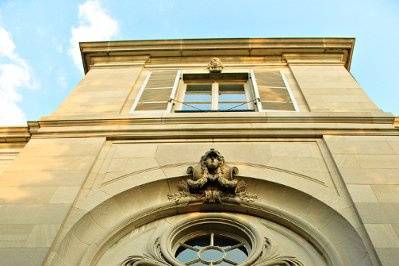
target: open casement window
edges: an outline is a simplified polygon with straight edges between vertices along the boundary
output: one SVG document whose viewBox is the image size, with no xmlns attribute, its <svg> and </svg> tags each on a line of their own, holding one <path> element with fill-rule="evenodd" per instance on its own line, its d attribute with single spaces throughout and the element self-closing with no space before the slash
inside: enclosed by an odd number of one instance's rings
<svg viewBox="0 0 399 266">
<path fill-rule="evenodd" d="M 220 112 L 255 111 L 255 95 L 248 81 L 249 75 L 248 73 L 220 73 L 216 74 L 202 73 L 197 74 L 191 73 L 186 73 L 182 75 L 182 80 L 174 100 L 174 112 Z"/>
<path fill-rule="evenodd" d="M 152 70 L 147 76 L 139 92 L 133 105 L 132 110 L 142 112 L 152 111 L 165 112 L 237 112 L 260 111 L 294 111 L 298 110 L 285 80 L 280 71 L 274 71 L 258 70 L 245 72 L 223 73 L 182 73 L 176 70 Z"/>
<path fill-rule="evenodd" d="M 284 78 L 280 71 L 273 71 L 255 70 L 254 73 L 261 103 L 261 107 L 263 111 L 297 111 L 296 105 L 294 101 L 290 91 Z"/>
<path fill-rule="evenodd" d="M 167 109 L 171 94 L 176 82 L 177 70 L 155 70 L 149 73 L 137 97 L 132 109 L 136 111 L 164 111 Z"/>
</svg>

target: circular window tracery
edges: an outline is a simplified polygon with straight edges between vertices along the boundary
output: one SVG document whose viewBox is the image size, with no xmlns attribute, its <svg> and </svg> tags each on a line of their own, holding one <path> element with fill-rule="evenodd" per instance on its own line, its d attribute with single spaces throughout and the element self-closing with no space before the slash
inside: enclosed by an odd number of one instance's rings
<svg viewBox="0 0 399 266">
<path fill-rule="evenodd" d="M 188 217 L 183 220 L 177 225 L 163 235 L 161 247 L 163 255 L 173 266 L 209 266 L 207 265 L 216 266 L 249 265 L 260 255 L 263 238 L 259 235 L 258 231 L 244 220 L 234 218 L 230 215 L 214 214 L 209 213 Z"/>
<path fill-rule="evenodd" d="M 185 242 L 180 242 L 180 245 L 177 250 L 175 256 L 179 261 L 185 265 L 190 266 L 214 265 L 223 266 L 237 265 L 243 262 L 247 259 L 250 252 L 250 245 L 244 240 L 239 237 L 216 232 L 211 232 L 191 238 Z"/>
</svg>

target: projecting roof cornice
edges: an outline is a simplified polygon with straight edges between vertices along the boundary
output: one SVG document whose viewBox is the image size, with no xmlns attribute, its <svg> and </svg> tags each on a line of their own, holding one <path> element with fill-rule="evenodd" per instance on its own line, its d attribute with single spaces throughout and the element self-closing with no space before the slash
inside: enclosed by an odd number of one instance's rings
<svg viewBox="0 0 399 266">
<path fill-rule="evenodd" d="M 282 61 L 292 63 L 314 63 L 330 61 L 344 64 L 349 70 L 354 46 L 355 42 L 355 38 L 236 38 L 232 39 L 193 39 L 128 41 L 86 42 L 79 43 L 85 72 L 87 72 L 93 64 L 97 64 L 113 62 L 124 63 L 140 63 L 144 64 L 148 58 L 181 57 L 226 56 L 254 57 L 275 56 L 279 56 Z"/>
</svg>

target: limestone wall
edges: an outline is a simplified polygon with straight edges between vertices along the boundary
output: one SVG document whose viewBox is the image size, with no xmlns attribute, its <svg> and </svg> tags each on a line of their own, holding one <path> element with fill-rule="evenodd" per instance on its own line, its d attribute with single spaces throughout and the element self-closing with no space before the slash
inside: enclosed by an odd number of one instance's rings
<svg viewBox="0 0 399 266">
<path fill-rule="evenodd" d="M 397 224 L 397 168 L 399 164 L 398 137 L 350 136 L 326 136 L 322 138 L 218 139 L 205 139 L 199 140 L 187 139 L 163 140 L 107 140 L 101 137 L 32 139 L 18 156 L 0 176 L 0 187 L 8 193 L 1 193 L 0 222 L 0 252 L 2 259 L 10 264 L 40 265 L 48 255 L 48 266 L 61 258 L 65 265 L 76 265 L 75 261 L 67 262 L 68 256 L 75 257 L 67 253 L 60 253 L 60 248 L 65 249 L 80 246 L 79 250 L 83 255 L 90 244 L 85 239 L 96 232 L 107 232 L 109 226 L 103 216 L 108 212 L 119 213 L 120 217 L 108 217 L 115 222 L 119 219 L 126 220 L 126 216 L 120 212 L 118 205 L 108 205 L 106 213 L 101 214 L 101 219 L 91 215 L 87 225 L 80 225 L 78 232 L 74 227 L 104 202 L 111 202 L 122 193 L 148 184 L 160 182 L 158 190 L 143 190 L 124 200 L 137 203 L 136 211 L 154 208 L 146 199 L 150 197 L 163 204 L 172 204 L 167 195 L 177 189 L 176 183 L 168 181 L 184 176 L 187 167 L 197 163 L 202 154 L 210 148 L 215 148 L 223 154 L 228 164 L 239 167 L 239 176 L 252 180 L 248 188 L 251 193 L 257 194 L 262 201 L 284 211 L 291 211 L 288 203 L 296 205 L 296 213 L 313 219 L 311 223 L 320 230 L 345 230 L 335 223 L 337 216 L 332 212 L 319 212 L 311 198 L 328 206 L 344 218 L 363 243 L 367 257 L 373 260 L 375 248 L 383 265 L 395 265 L 399 238 Z M 269 182 L 290 188 L 276 193 L 270 190 L 259 190 L 256 182 Z M 296 196 L 291 195 L 290 189 L 300 191 L 311 197 L 301 200 Z M 72 232 L 74 236 L 73 242 L 65 242 Z M 341 241 L 352 243 L 350 238 Z M 158 217 L 155 211 L 152 219 Z"/>
<path fill-rule="evenodd" d="M 21 150 L 23 149 L 24 145 L 25 144 L 2 144 L 4 145 L 0 145 L 0 175 L 3 171 L 7 170 L 6 169 L 16 157 Z"/>
<path fill-rule="evenodd" d="M 315 66 L 297 65 L 291 65 L 290 67 L 301 90 L 312 112 L 381 112 L 375 104 L 370 99 L 344 66 L 324 65 Z"/>
<path fill-rule="evenodd" d="M 59 233 L 46 265 L 58 265 L 61 261 L 66 265 L 77 265 L 83 258 L 88 259 L 88 251 L 94 252 L 98 247 L 101 235 L 114 234 L 131 219 L 129 215 L 148 215 L 148 219 L 153 220 L 161 217 L 161 207 L 176 204 L 168 198 L 168 194 L 177 191 L 176 178 L 184 176 L 188 166 L 196 164 L 204 152 L 212 148 L 219 150 L 225 158 L 228 164 L 239 168 L 239 176 L 250 179 L 248 190 L 260 198 L 255 204 L 271 204 L 281 211 L 291 213 L 294 207 L 296 215 L 311 219 L 311 226 L 321 232 L 327 231 L 347 235 L 346 239 L 340 238 L 336 245 L 341 242 L 339 249 L 346 250 L 347 255 L 341 254 L 343 260 L 348 260 L 351 246 L 363 251 L 361 260 L 374 261 L 374 253 L 367 236 L 345 187 L 323 140 L 310 138 L 308 139 L 263 139 L 257 140 L 239 139 L 227 141 L 207 140 L 198 141 L 192 140 L 158 141 L 108 141 L 103 147 L 95 163 Z M 288 187 L 285 192 L 259 189 L 262 182 L 269 182 Z M 318 209 L 316 201 L 328 205 L 331 211 Z M 302 198 L 292 194 L 291 188 L 309 196 Z M 355 244 L 351 231 L 356 233 L 362 244 Z M 349 226 L 339 225 L 340 218 L 337 213 L 345 219 Z M 125 206 L 131 204 L 133 209 L 124 212 Z M 125 192 L 135 190 L 127 196 L 123 196 Z M 96 210 L 101 204 L 105 204 L 100 210 Z M 140 188 L 149 185 L 148 189 Z M 154 184 L 155 188 L 151 188 L 150 184 Z"/>
<path fill-rule="evenodd" d="M 383 265 L 396 265 L 399 260 L 399 137 L 379 137 L 355 136 L 351 137 L 333 136 L 326 136 L 326 141 L 346 185 L 373 244 L 377 251 Z"/>
<path fill-rule="evenodd" d="M 129 67 L 117 67 L 95 68 L 90 70 L 76 87 L 53 114 L 58 115 L 116 115 L 120 114 L 129 95 L 134 86 L 142 68 L 141 66 L 131 66 Z"/>
<path fill-rule="evenodd" d="M 370 114 L 378 115 L 383 113 L 369 98 L 364 91 L 343 65 L 331 64 L 320 65 L 274 64 L 251 65 L 250 61 L 243 67 L 239 67 L 239 69 L 262 71 L 277 70 L 283 73 L 300 112 L 325 113 L 357 113 L 365 115 Z M 205 69 L 207 59 L 201 58 L 190 64 L 178 67 L 174 65 L 169 65 L 168 59 L 157 60 L 156 68 L 149 63 L 136 66 L 93 67 L 54 113 L 48 118 L 61 118 L 67 116 L 75 116 L 97 117 L 102 115 L 111 116 L 131 115 L 131 108 L 139 91 L 145 80 L 147 74 L 153 69 L 196 69 Z M 236 63 L 225 67 L 231 70 L 237 69 Z M 159 112 L 151 115 L 161 116 Z M 199 64 L 204 65 L 199 68 Z"/>
<path fill-rule="evenodd" d="M 72 205 L 104 142 L 103 138 L 60 139 L 34 139 L 30 141 L 17 157 L 0 175 L 0 251 L 1 265 L 41 265 L 45 258 L 56 236 L 61 225 L 68 214 Z"/>
</svg>

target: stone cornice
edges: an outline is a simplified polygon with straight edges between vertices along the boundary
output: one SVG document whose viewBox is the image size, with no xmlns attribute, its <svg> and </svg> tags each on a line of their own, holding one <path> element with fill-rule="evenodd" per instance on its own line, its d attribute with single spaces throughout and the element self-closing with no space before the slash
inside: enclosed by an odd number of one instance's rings
<svg viewBox="0 0 399 266">
<path fill-rule="evenodd" d="M 125 124 L 150 124 L 154 125 L 159 124 L 204 124 L 208 123 L 212 124 L 229 123 L 343 123 L 366 124 L 393 124 L 395 117 L 390 113 L 361 113 L 345 112 L 335 113 L 313 112 L 309 113 L 299 112 L 226 112 L 188 113 L 167 113 L 167 112 L 151 114 L 147 114 L 143 113 L 135 113 L 105 116 L 107 115 L 100 115 L 84 116 L 80 115 L 74 116 L 60 116 L 54 115 L 42 117 L 40 121 L 28 122 L 28 124 L 53 125 L 67 126 L 78 125 L 86 125 Z"/>
<path fill-rule="evenodd" d="M 0 143 L 10 143 L 23 142 L 27 142 L 30 138 L 31 135 L 29 131 L 29 127 L 0 127 Z"/>
<path fill-rule="evenodd" d="M 28 123 L 32 137 L 82 137 L 99 136 L 117 139 L 131 138 L 144 139 L 158 139 L 205 138 L 232 138 L 243 137 L 247 138 L 268 137 L 300 137 L 321 136 L 325 134 L 348 135 L 392 135 L 399 136 L 399 130 L 393 127 L 394 118 L 389 114 L 362 116 L 346 113 L 339 116 L 333 116 L 325 114 L 311 115 L 295 113 L 285 114 L 256 114 L 251 115 L 230 114 L 222 115 L 218 114 L 196 114 L 196 117 L 176 114 L 166 114 L 162 116 L 152 116 L 108 118 L 69 119 L 57 120 L 52 117 L 41 119 L 43 120 Z"/>
<path fill-rule="evenodd" d="M 322 137 L 322 135 L 348 135 L 399 136 L 398 118 L 394 121 L 394 117 L 388 114 L 362 116 L 350 113 L 332 116 L 324 113 L 317 114 L 289 113 L 291 115 L 258 113 L 252 115 L 228 114 L 222 116 L 218 114 L 198 115 L 195 119 L 191 116 L 175 114 L 166 114 L 162 116 L 121 117 L 95 118 L 78 119 L 74 118 L 64 119 L 45 118 L 40 121 L 28 121 L 28 127 L 0 127 L 0 143 L 25 143 L 31 138 L 74 137 L 106 137 L 110 139 L 175 139 L 190 138 L 194 139 L 217 138 L 257 138 L 266 137 L 270 138 L 303 137 Z"/>
<path fill-rule="evenodd" d="M 312 63 L 324 62 L 330 59 L 337 60 L 339 57 L 341 62 L 349 69 L 355 41 L 354 38 L 238 38 L 236 39 L 189 39 L 167 40 L 119 41 L 95 42 L 84 42 L 80 43 L 80 47 L 85 73 L 89 70 L 92 64 L 112 63 L 125 64 L 144 64 L 146 56 L 151 58 L 172 57 L 203 56 L 247 56 L 251 57 L 262 56 L 280 56 L 284 59 L 289 58 L 296 62 L 302 58 L 304 63 L 314 62 Z M 294 60 L 291 55 L 296 55 Z M 299 56 L 302 54 L 306 55 L 304 57 Z M 288 57 L 283 55 L 288 53 Z"/>
<path fill-rule="evenodd" d="M 210 124 L 202 125 L 198 124 L 192 125 L 160 125 L 156 126 L 130 125 L 117 126 L 113 125 L 92 127 L 74 126 L 64 128 L 52 127 L 43 127 L 32 132 L 32 138 L 100 137 L 105 137 L 108 139 L 117 139 L 121 140 L 125 139 L 152 140 L 157 140 L 166 139 L 170 140 L 189 139 L 209 139 L 232 138 L 243 138 L 247 139 L 266 138 L 320 138 L 324 135 L 363 136 L 399 136 L 399 130 L 390 125 L 383 126 L 363 125 L 355 125 L 351 124 L 338 126 L 334 123 L 326 124 L 314 124 L 310 125 L 278 123 L 272 124 L 252 124 L 248 125 L 236 124 L 226 124 L 221 128 L 215 129 L 215 126 Z"/>
</svg>

